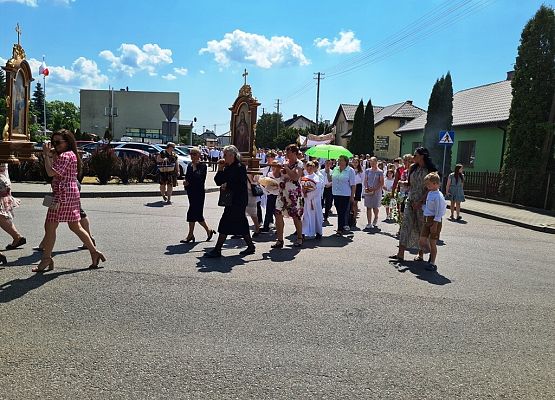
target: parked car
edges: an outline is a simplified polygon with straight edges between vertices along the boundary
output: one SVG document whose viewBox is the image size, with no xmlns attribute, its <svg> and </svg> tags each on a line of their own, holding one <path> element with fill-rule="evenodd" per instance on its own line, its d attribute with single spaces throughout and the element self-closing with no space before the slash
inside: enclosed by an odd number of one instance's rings
<svg viewBox="0 0 555 400">
<path fill-rule="evenodd" d="M 137 149 L 117 148 L 115 149 L 114 150 L 115 154 L 120 158 L 139 158 L 145 156 L 150 156 L 150 154 L 146 151 Z"/>
<path fill-rule="evenodd" d="M 137 149 L 145 151 L 152 155 L 156 155 L 165 149 L 162 145 L 156 144 L 143 143 L 135 142 L 127 142 L 119 144 L 116 148 L 122 148 Z M 184 176 L 187 167 L 191 162 L 191 158 L 187 155 L 177 149 L 176 148 L 176 152 L 178 156 L 179 172 L 180 177 Z"/>
</svg>

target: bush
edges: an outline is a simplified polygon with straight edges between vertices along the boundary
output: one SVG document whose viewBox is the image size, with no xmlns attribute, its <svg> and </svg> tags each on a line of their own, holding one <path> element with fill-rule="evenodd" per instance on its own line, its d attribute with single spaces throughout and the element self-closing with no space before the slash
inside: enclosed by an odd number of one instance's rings
<svg viewBox="0 0 555 400">
<path fill-rule="evenodd" d="M 99 146 L 93 153 L 88 161 L 89 173 L 95 174 L 100 184 L 107 184 L 113 175 L 117 175 L 120 168 L 121 161 L 110 146 L 106 145 L 102 146 Z"/>
<path fill-rule="evenodd" d="M 35 153 L 38 159 L 37 161 L 23 161 L 18 164 L 9 164 L 8 168 L 10 179 L 17 182 L 26 181 L 37 181 L 41 182 L 45 181 L 50 182 L 51 178 L 47 176 L 46 171 L 44 165 L 44 160 L 42 152 Z"/>
</svg>

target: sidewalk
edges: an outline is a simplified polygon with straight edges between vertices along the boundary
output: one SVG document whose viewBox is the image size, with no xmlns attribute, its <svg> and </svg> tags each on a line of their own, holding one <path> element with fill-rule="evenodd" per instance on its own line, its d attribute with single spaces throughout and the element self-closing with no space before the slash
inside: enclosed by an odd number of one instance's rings
<svg viewBox="0 0 555 400">
<path fill-rule="evenodd" d="M 555 216 L 541 213 L 520 206 L 518 207 L 493 202 L 471 199 L 467 197 L 465 202 L 461 203 L 461 212 L 470 214 L 519 226 L 538 231 L 555 234 Z"/>
<path fill-rule="evenodd" d="M 546 233 L 555 234 L 555 216 L 547 212 L 543 213 L 525 207 L 508 205 L 500 203 L 467 198 L 461 205 L 462 212 L 519 226 Z M 127 185 L 119 184 L 99 185 L 87 184 L 82 186 L 81 197 L 86 198 L 136 197 L 160 197 L 159 185 L 155 183 L 145 183 L 143 184 L 131 184 Z M 12 191 L 15 197 L 24 198 L 41 198 L 50 192 L 50 185 L 45 183 L 22 183 L 12 182 Z M 209 170 L 206 182 L 206 193 L 219 191 L 213 179 L 215 173 Z M 185 195 L 186 193 L 181 180 L 172 194 L 177 195 Z"/>
</svg>

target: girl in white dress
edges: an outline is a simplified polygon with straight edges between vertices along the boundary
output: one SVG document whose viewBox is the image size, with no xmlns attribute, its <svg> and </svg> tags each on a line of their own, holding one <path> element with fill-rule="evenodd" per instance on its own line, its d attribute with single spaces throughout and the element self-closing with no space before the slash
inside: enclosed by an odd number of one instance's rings
<svg viewBox="0 0 555 400">
<path fill-rule="evenodd" d="M 304 211 L 302 223 L 302 232 L 304 236 L 309 237 L 321 238 L 322 234 L 323 218 L 322 201 L 321 201 L 324 183 L 318 173 L 316 173 L 316 166 L 314 162 L 311 161 L 305 164 L 306 172 L 305 176 L 301 178 L 301 186 L 304 198 Z"/>
</svg>

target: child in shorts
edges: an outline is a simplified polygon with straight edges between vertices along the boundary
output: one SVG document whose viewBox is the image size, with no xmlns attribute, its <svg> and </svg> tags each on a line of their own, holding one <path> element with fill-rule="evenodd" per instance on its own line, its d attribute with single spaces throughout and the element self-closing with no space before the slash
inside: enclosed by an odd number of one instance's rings
<svg viewBox="0 0 555 400">
<path fill-rule="evenodd" d="M 430 251 L 429 264 L 425 267 L 427 271 L 437 271 L 436 259 L 437 253 L 437 242 L 439 239 L 442 226 L 442 218 L 446 211 L 446 202 L 443 195 L 439 190 L 440 184 L 440 178 L 436 171 L 425 176 L 424 183 L 428 191 L 426 201 L 423 207 L 424 223 L 420 235 L 420 248 L 423 249 L 429 247 Z"/>
</svg>

